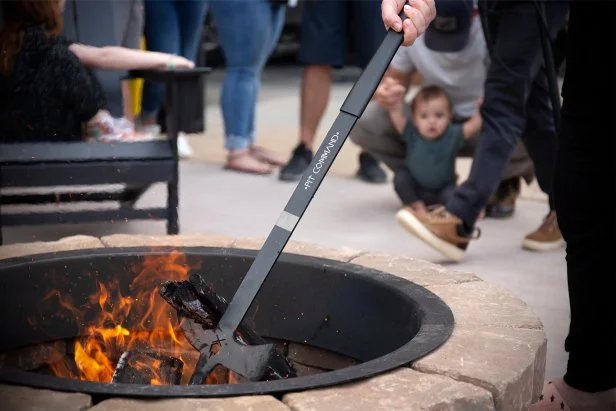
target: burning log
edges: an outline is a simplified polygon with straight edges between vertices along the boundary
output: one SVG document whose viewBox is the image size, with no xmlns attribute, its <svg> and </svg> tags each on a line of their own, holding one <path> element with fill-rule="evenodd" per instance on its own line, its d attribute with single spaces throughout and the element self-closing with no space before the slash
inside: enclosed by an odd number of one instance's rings
<svg viewBox="0 0 616 411">
<path fill-rule="evenodd" d="M 199 331 L 215 329 L 229 303 L 222 297 L 216 294 L 211 286 L 205 281 L 201 275 L 193 273 L 189 276 L 189 281 L 170 281 L 163 283 L 159 289 L 160 296 L 177 310 L 179 316 L 190 318 L 201 326 L 201 330 L 190 329 L 190 333 L 186 333 L 188 338 L 194 346 L 198 347 Z M 289 361 L 277 350 L 269 363 L 261 379 L 266 380 L 276 380 L 297 376 Z M 252 329 L 245 325 L 241 325 L 235 333 L 235 340 L 244 345 L 258 345 L 268 343 Z"/>
<path fill-rule="evenodd" d="M 183 366 L 183 362 L 179 359 L 170 356 L 162 355 L 152 352 L 142 352 L 128 351 L 123 353 L 118 362 L 111 383 L 151 384 L 160 385 L 179 385 L 181 381 Z"/>
</svg>

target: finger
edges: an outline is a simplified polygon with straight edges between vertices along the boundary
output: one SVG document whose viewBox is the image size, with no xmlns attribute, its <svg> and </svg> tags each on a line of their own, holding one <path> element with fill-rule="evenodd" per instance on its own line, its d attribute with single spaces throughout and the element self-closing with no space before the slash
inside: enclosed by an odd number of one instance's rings
<svg viewBox="0 0 616 411">
<path fill-rule="evenodd" d="M 432 20 L 436 17 L 436 9 L 435 5 L 434 0 L 410 0 L 409 3 L 412 7 L 419 10 L 423 16 L 426 23 L 429 25 Z"/>
<path fill-rule="evenodd" d="M 403 44 L 405 46 L 411 46 L 414 42 L 418 36 L 417 30 L 410 18 L 404 19 L 403 26 L 404 35 Z M 413 11 L 409 6 L 405 6 L 405 13 L 408 17 L 409 10 Z"/>
<path fill-rule="evenodd" d="M 386 30 L 387 29 L 391 28 L 399 33 L 402 30 L 403 26 L 401 18 L 400 19 L 399 14 L 406 0 L 383 0 L 381 5 L 382 13 L 382 19 L 385 25 Z"/>
<path fill-rule="evenodd" d="M 382 80 L 384 81 L 384 85 L 388 88 L 392 86 L 392 85 L 397 83 L 394 79 L 388 76 L 387 76 Z"/>
<path fill-rule="evenodd" d="M 397 90 L 393 92 L 387 97 L 393 100 L 398 100 L 404 96 L 405 92 L 405 90 Z"/>
<path fill-rule="evenodd" d="M 415 27 L 418 36 L 425 32 L 427 25 L 426 20 L 421 10 L 410 6 L 405 8 L 405 14 Z"/>
</svg>

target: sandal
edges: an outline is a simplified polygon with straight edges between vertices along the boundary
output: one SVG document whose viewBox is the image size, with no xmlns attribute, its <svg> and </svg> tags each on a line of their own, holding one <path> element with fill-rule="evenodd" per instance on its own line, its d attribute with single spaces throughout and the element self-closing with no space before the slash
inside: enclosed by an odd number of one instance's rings
<svg viewBox="0 0 616 411">
<path fill-rule="evenodd" d="M 544 385 L 543 389 L 538 401 L 530 406 L 529 411 L 571 411 L 570 407 L 566 404 L 556 386 L 552 381 L 547 381 Z"/>
<path fill-rule="evenodd" d="M 262 175 L 269 174 L 273 171 L 271 167 L 252 155 L 250 151 L 246 150 L 236 151 L 229 154 L 225 168 L 226 169 L 242 172 Z"/>
<path fill-rule="evenodd" d="M 250 146 L 250 154 L 259 160 L 265 163 L 269 164 L 273 166 L 282 166 L 286 164 L 286 161 L 280 157 L 276 154 L 261 147 L 255 146 Z"/>
</svg>

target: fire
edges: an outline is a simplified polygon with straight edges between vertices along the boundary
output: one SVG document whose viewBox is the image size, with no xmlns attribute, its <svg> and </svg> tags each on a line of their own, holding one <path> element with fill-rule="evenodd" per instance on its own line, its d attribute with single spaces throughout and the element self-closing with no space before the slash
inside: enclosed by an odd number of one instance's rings
<svg viewBox="0 0 616 411">
<path fill-rule="evenodd" d="M 123 352 L 148 350 L 180 359 L 183 363 L 183 384 L 190 377 L 195 366 L 198 354 L 184 337 L 171 308 L 158 294 L 158 286 L 166 280 L 179 281 L 188 279 L 189 268 L 185 256 L 177 251 L 164 256 L 147 256 L 142 266 L 136 268 L 137 274 L 130 285 L 130 296 L 123 295 L 117 280 L 106 284 L 97 283 L 98 292 L 89 297 L 89 305 L 80 309 L 76 308 L 72 301 L 57 292 L 50 293 L 47 298 L 56 297 L 64 314 L 69 313 L 78 324 L 82 324 L 87 310 L 99 310 L 99 315 L 85 326 L 81 337 L 74 341 L 74 365 L 67 361 L 50 365 L 56 376 L 99 382 L 111 382 L 119 358 Z M 146 369 L 152 376 L 150 384 L 160 385 L 164 379 L 156 373 L 161 362 L 157 360 L 149 363 L 138 362 L 131 366 Z M 211 377 L 221 384 L 219 375 Z M 136 324 L 129 329 L 128 323 Z M 225 384 L 231 378 L 226 378 Z M 209 377 L 207 383 L 212 382 Z"/>
</svg>

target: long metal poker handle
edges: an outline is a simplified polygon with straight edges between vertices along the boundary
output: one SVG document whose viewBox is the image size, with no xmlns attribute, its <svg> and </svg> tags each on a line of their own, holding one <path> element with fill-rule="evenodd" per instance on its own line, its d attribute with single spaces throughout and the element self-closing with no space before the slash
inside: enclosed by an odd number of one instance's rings
<svg viewBox="0 0 616 411">
<path fill-rule="evenodd" d="M 371 99 L 383 76 L 395 54 L 402 42 L 404 34 L 389 30 L 386 35 L 383 41 L 355 84 L 349 93 L 342 106 L 340 111 L 353 115 L 359 119 Z"/>
<path fill-rule="evenodd" d="M 376 52 L 349 93 L 341 108 L 341 111 L 318 150 L 311 163 L 301 179 L 288 202 L 235 294 L 219 323 L 218 328 L 229 335 L 237 329 L 253 301 L 311 201 L 334 160 L 357 120 L 362 114 L 370 100 L 403 39 L 403 34 L 390 29 Z"/>
</svg>

